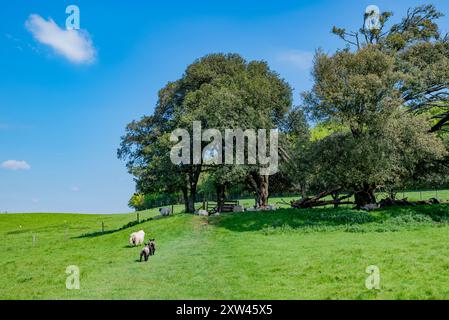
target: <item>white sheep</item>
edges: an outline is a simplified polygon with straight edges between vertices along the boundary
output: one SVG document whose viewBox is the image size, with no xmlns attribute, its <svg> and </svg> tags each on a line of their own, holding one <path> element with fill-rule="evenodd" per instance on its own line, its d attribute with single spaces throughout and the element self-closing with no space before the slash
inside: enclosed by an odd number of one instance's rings
<svg viewBox="0 0 449 320">
<path fill-rule="evenodd" d="M 143 230 L 140 230 L 140 231 L 132 233 L 130 236 L 129 241 L 130 245 L 135 245 L 133 246 L 139 245 L 144 243 L 145 233 Z"/>
<path fill-rule="evenodd" d="M 379 204 L 375 203 L 371 204 L 366 204 L 366 205 L 361 207 L 362 211 L 363 210 L 369 211 L 377 209 L 381 206 Z"/>
<path fill-rule="evenodd" d="M 171 208 L 159 208 L 159 211 L 162 216 L 168 216 L 172 213 L 171 210 L 172 212 Z"/>
<path fill-rule="evenodd" d="M 206 210 L 204 210 L 200 209 L 202 210 L 197 210 L 196 213 L 201 216 L 209 216 L 209 212 Z"/>
<path fill-rule="evenodd" d="M 243 212 L 245 211 L 244 207 L 240 205 L 237 205 L 233 207 L 233 212 Z"/>
</svg>

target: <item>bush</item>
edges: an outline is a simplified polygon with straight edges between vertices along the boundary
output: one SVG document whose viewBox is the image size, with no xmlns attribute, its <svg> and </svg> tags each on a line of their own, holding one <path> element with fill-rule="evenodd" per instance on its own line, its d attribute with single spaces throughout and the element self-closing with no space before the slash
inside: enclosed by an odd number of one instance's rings
<svg viewBox="0 0 449 320">
<path fill-rule="evenodd" d="M 145 209 L 145 197 L 144 195 L 139 193 L 135 193 L 131 198 L 128 203 L 128 206 L 136 210 L 136 211 L 140 211 Z"/>
<path fill-rule="evenodd" d="M 181 195 L 177 193 L 169 194 L 163 194 L 157 193 L 147 194 L 135 193 L 129 201 L 128 205 L 136 211 L 140 211 L 173 204 L 178 203 Z"/>
</svg>

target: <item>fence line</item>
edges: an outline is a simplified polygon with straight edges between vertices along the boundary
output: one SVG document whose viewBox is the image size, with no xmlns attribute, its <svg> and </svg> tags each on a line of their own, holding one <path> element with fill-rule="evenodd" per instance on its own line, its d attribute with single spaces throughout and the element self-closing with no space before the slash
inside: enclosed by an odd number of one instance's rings
<svg viewBox="0 0 449 320">
<path fill-rule="evenodd" d="M 433 188 L 427 188 L 423 189 L 408 189 L 396 191 L 396 197 L 401 199 L 406 198 L 417 200 L 424 200 L 432 198 L 435 198 L 441 201 L 444 200 L 449 200 L 449 188 L 445 189 Z M 149 201 L 149 205 L 145 210 L 169 206 L 172 207 L 176 205 L 184 205 L 184 201 L 182 197 L 178 197 L 174 201 L 172 196 L 170 199 L 166 199 Z M 240 193 L 233 193 L 228 196 L 226 200 L 247 200 L 254 199 L 254 195 L 249 192 L 244 192 Z M 208 194 L 200 194 L 196 196 L 195 203 L 216 202 L 217 200 L 216 195 Z M 289 192 L 283 193 L 270 194 L 270 199 L 275 198 L 287 198 L 292 197 L 300 199 L 303 196 L 299 193 Z M 379 199 L 384 198 L 388 193 L 384 191 L 379 191 L 377 194 Z M 312 196 L 315 194 L 311 193 L 307 196 Z"/>
</svg>

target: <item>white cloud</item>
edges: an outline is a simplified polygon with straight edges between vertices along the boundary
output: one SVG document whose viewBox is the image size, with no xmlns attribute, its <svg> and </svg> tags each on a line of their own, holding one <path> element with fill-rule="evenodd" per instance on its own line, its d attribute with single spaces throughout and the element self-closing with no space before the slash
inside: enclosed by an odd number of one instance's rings
<svg viewBox="0 0 449 320">
<path fill-rule="evenodd" d="M 298 69 L 303 70 L 308 70 L 312 67 L 313 63 L 314 54 L 313 52 L 305 51 L 293 50 L 289 50 L 278 55 L 278 59 L 280 62 L 287 63 Z"/>
<path fill-rule="evenodd" d="M 40 16 L 35 14 L 31 14 L 25 24 L 27 29 L 31 32 L 36 40 L 41 43 L 47 45 L 73 63 L 82 64 L 88 64 L 94 62 L 96 56 L 96 52 L 89 34 L 87 31 L 75 30 L 69 30 L 61 29 L 52 19 L 46 20 Z"/>
<path fill-rule="evenodd" d="M 28 170 L 32 167 L 25 161 L 9 160 L 7 160 L 2 163 L 1 167 L 5 169 L 12 170 Z"/>
<path fill-rule="evenodd" d="M 4 123 L 0 123 L 0 130 L 4 129 L 8 129 L 9 127 L 9 125 Z"/>
<path fill-rule="evenodd" d="M 74 192 L 79 192 L 80 190 L 81 189 L 77 186 L 73 186 L 72 188 L 71 186 L 71 191 Z"/>
<path fill-rule="evenodd" d="M 39 199 L 37 198 L 33 198 L 30 200 L 34 203 L 38 203 L 39 201 Z"/>
</svg>

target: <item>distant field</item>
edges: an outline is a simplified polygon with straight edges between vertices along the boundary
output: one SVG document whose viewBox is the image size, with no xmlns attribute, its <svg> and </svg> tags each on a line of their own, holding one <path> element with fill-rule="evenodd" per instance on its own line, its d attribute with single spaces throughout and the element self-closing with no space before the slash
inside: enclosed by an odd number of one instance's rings
<svg viewBox="0 0 449 320">
<path fill-rule="evenodd" d="M 304 210 L 282 209 L 275 212 L 242 213 L 207 218 L 184 214 L 148 221 L 120 231 L 120 228 L 135 220 L 136 214 L 118 215 L 36 214 L 0 214 L 0 234 L 3 240 L 0 244 L 0 299 L 329 299 L 449 299 L 449 205 L 439 205 L 365 212 L 346 209 L 320 209 Z M 140 249 L 128 247 L 129 233 L 143 228 L 149 236 L 157 239 L 157 253 L 148 263 L 137 263 Z M 378 265 L 381 277 L 380 290 L 369 290 L 365 287 L 366 269 L 370 265 Z M 80 269 L 80 290 L 67 290 L 65 269 L 70 265 L 77 265 Z M 140 213 L 142 220 L 156 215 L 157 210 Z M 105 224 L 106 233 L 101 235 L 101 221 Z"/>
</svg>

